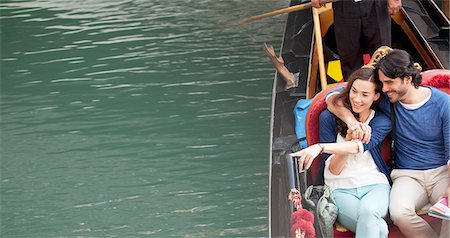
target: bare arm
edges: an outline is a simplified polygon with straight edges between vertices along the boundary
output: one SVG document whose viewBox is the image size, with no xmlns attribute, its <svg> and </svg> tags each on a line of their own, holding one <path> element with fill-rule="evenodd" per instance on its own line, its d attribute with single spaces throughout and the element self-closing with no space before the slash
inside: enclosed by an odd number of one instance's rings
<svg viewBox="0 0 450 238">
<path fill-rule="evenodd" d="M 339 101 L 335 103 L 335 97 L 337 97 L 337 94 L 333 94 L 328 97 L 326 101 L 327 105 L 327 109 L 337 117 L 339 118 L 347 124 L 353 124 L 359 123 L 353 115 L 349 109 L 345 108 L 341 101 Z"/>
<path fill-rule="evenodd" d="M 327 109 L 337 117 L 346 123 L 348 128 L 349 129 L 347 133 L 352 134 L 353 137 L 359 139 L 363 143 L 367 144 L 370 140 L 371 136 L 371 130 L 370 126 L 364 123 L 359 122 L 353 115 L 350 110 L 345 107 L 339 99 L 336 103 L 334 99 L 338 94 L 333 94 L 328 97 L 326 102 L 327 104 Z"/>
<path fill-rule="evenodd" d="M 343 154 L 335 154 L 329 158 L 330 161 L 328 169 L 331 173 L 335 175 L 339 175 L 341 173 L 345 166 L 347 161 L 348 156 Z M 345 139 L 347 142 L 352 140 L 353 139 L 351 134 L 347 134 Z"/>
<path fill-rule="evenodd" d="M 324 149 L 323 148 L 323 153 L 333 154 L 344 155 L 355 154 L 359 152 L 359 146 L 357 142 L 353 141 L 344 141 L 346 142 L 330 143 L 320 144 Z"/>
<path fill-rule="evenodd" d="M 345 155 L 339 155 L 335 154 L 335 155 L 330 158 L 329 157 L 330 163 L 328 168 L 331 173 L 335 175 L 339 175 L 341 173 L 345 166 L 347 160 L 347 156 Z"/>
<path fill-rule="evenodd" d="M 301 171 L 304 169 L 309 169 L 313 161 L 319 154 L 323 153 L 334 154 L 337 156 L 342 155 L 355 154 L 359 152 L 359 146 L 357 142 L 353 141 L 344 141 L 346 142 L 315 144 L 297 152 L 290 154 L 293 157 L 299 157 L 299 170 Z M 339 170 L 341 171 L 343 167 Z"/>
<path fill-rule="evenodd" d="M 328 144 L 329 145 L 324 144 L 324 150 L 328 153 L 325 149 L 330 150 L 335 152 L 330 152 L 334 154 L 334 156 L 330 158 L 329 170 L 332 174 L 337 175 L 341 173 L 345 166 L 348 157 L 346 156 L 349 154 L 355 154 L 359 152 L 359 146 L 356 142 L 352 141 L 345 141 L 347 142 Z M 343 149 L 348 149 L 348 151 L 340 151 Z"/>
<path fill-rule="evenodd" d="M 282 76 L 286 83 L 288 88 L 292 87 L 296 84 L 294 76 L 284 65 L 284 61 L 282 57 L 277 57 L 276 55 L 273 47 L 264 43 L 263 45 L 263 49 L 268 57 L 270 58 L 272 62 L 278 73 Z"/>
</svg>

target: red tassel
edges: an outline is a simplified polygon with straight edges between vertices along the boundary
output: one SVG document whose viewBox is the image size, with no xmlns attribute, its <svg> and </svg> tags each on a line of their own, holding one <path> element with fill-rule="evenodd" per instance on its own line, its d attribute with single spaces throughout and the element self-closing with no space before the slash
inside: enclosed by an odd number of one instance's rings
<svg viewBox="0 0 450 238">
<path fill-rule="evenodd" d="M 300 237 L 304 238 L 315 238 L 314 218 L 313 214 L 306 210 L 301 207 L 301 201 L 302 197 L 296 189 L 292 189 L 289 198 L 293 202 L 295 207 L 298 210 L 291 215 L 291 234 L 295 238 L 297 230 L 305 235 Z"/>
</svg>

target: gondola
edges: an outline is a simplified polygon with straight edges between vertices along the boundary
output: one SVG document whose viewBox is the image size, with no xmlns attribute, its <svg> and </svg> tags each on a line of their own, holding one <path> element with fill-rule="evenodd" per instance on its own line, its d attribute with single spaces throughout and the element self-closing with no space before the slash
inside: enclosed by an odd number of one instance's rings
<svg viewBox="0 0 450 238">
<path fill-rule="evenodd" d="M 318 52 L 314 40 L 312 15 L 310 9 L 288 13 L 284 36 L 280 53 L 284 60 L 286 66 L 290 72 L 299 72 L 299 81 L 297 86 L 287 89 L 285 82 L 280 75 L 275 75 L 273 88 L 270 130 L 269 213 L 269 237 L 291 237 L 290 215 L 295 211 L 294 205 L 287 199 L 291 188 L 297 188 L 302 194 L 310 184 L 320 184 L 317 171 L 321 164 L 320 158 L 316 158 L 310 170 L 300 174 L 295 160 L 287 155 L 291 152 L 298 149 L 301 138 L 297 138 L 296 131 L 296 120 L 294 114 L 294 109 L 298 101 L 302 99 L 314 98 L 312 103 L 323 110 L 323 95 L 325 90 L 321 90 L 321 86 L 318 77 Z M 423 71 L 434 69 L 450 69 L 449 52 L 449 20 L 433 0 L 403 0 L 403 7 L 398 15 L 392 17 L 392 47 L 403 49 L 410 53 L 416 61 L 422 65 Z M 330 8 L 320 13 L 320 22 L 325 64 L 329 68 L 332 63 L 339 59 L 334 38 L 332 10 Z M 303 118 L 306 128 L 306 139 L 309 144 L 317 142 L 317 133 L 314 128 L 318 126 L 318 115 L 309 115 Z M 392 223 L 390 229 L 390 237 L 403 237 Z M 337 83 L 335 77 L 327 75 L 327 84 Z M 292 0 L 289 5 L 293 6 L 301 4 L 309 1 Z M 353 237 L 347 232 L 341 236 L 338 231 L 334 233 L 334 237 Z M 321 233 L 316 231 L 316 236 L 321 238 Z"/>
</svg>

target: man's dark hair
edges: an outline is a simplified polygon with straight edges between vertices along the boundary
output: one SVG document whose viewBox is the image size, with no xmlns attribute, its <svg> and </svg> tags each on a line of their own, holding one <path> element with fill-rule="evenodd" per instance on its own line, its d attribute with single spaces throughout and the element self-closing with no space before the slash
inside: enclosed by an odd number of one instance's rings
<svg viewBox="0 0 450 238">
<path fill-rule="evenodd" d="M 376 77 L 378 80 L 378 73 L 380 69 L 383 73 L 383 74 L 390 78 L 398 78 L 404 79 L 404 77 L 411 76 L 413 85 L 418 88 L 422 81 L 421 70 L 420 66 L 414 62 L 412 58 L 406 51 L 398 49 L 394 49 L 382 58 L 378 62 L 375 67 L 376 71 Z"/>
</svg>

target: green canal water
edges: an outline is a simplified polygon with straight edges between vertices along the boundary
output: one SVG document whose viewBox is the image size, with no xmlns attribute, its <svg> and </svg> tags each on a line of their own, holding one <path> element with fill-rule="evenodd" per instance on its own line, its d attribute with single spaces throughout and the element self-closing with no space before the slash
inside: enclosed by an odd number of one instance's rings
<svg viewBox="0 0 450 238">
<path fill-rule="evenodd" d="M 2 0 L 0 4 L 1 45 L 0 54 L 0 237 L 268 237 L 268 191 L 269 129 L 273 68 L 261 49 L 262 42 L 267 42 L 279 50 L 286 16 L 279 16 L 240 26 L 234 23 L 239 19 L 288 6 L 287 0 L 31 0 Z"/>
</svg>

